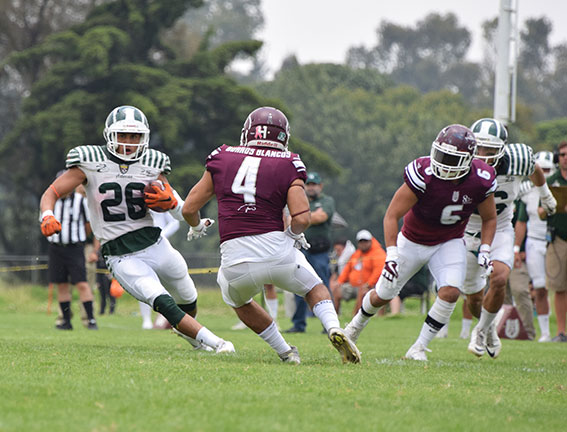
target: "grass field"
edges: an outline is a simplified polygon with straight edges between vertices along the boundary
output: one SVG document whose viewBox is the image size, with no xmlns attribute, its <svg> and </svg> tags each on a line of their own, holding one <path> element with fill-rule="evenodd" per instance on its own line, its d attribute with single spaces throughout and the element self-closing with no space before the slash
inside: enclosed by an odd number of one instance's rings
<svg viewBox="0 0 567 432">
<path fill-rule="evenodd" d="M 375 317 L 358 342 L 364 361 L 359 365 L 344 365 L 324 335 L 316 318 L 309 320 L 307 333 L 286 336 L 289 342 L 298 346 L 302 360 L 299 366 L 283 364 L 267 345 L 250 331 L 230 331 L 236 320 L 234 313 L 223 304 L 218 289 L 200 290 L 199 320 L 220 336 L 233 342 L 238 352 L 230 356 L 191 351 L 188 344 L 168 331 L 142 331 L 136 302 L 126 295 L 120 298 L 116 315 L 98 317 L 100 331 L 89 331 L 82 327 L 77 312 L 73 322 L 75 330 L 67 333 L 53 329 L 55 315 L 46 315 L 46 288 L 24 286 L 14 287 L 0 286 L 0 431 L 405 431 L 535 431 L 566 431 L 567 389 L 567 344 L 504 340 L 502 354 L 497 360 L 474 357 L 465 350 L 468 342 L 457 338 L 460 328 L 459 305 L 451 323 L 448 338 L 433 340 L 428 364 L 401 359 L 417 335 L 424 317 L 417 312 L 417 304 L 410 300 L 404 317 Z M 347 303 L 341 322 L 346 324 L 353 303 Z M 280 311 L 282 329 L 291 324 Z"/>
</svg>

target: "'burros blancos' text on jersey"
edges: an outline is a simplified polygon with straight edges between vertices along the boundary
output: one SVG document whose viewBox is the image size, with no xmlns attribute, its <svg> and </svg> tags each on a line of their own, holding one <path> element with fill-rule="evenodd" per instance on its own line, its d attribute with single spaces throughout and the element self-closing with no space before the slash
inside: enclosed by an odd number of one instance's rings
<svg viewBox="0 0 567 432">
<path fill-rule="evenodd" d="M 298 154 L 287 151 L 282 151 L 256 147 L 232 146 L 223 145 L 212 152 L 207 159 L 206 168 L 212 176 L 215 192 L 219 205 L 218 211 L 219 229 L 221 243 L 237 237 L 262 234 L 273 231 L 283 231 L 282 212 L 287 202 L 287 192 L 292 182 L 297 179 L 306 180 L 306 169 Z"/>
<path fill-rule="evenodd" d="M 402 232 L 405 237 L 416 243 L 426 245 L 434 245 L 463 236 L 465 227 L 471 215 L 478 205 L 497 189 L 496 176 L 494 169 L 480 160 L 473 160 L 469 174 L 459 181 L 441 180 L 433 175 L 429 157 L 422 157 L 415 160 L 406 166 L 404 174 L 404 181 L 417 196 L 418 201 L 405 216 Z"/>
<path fill-rule="evenodd" d="M 143 195 L 143 189 L 151 180 L 156 180 L 161 173 L 168 174 L 171 170 L 169 157 L 163 153 L 153 149 L 147 149 L 141 159 L 131 162 L 121 161 L 108 153 L 105 146 L 86 145 L 73 148 L 69 152 L 66 159 L 66 168 L 78 167 L 84 172 L 87 178 L 86 188 L 88 205 L 93 233 L 103 244 L 122 235 L 141 228 L 153 226 L 153 220 L 144 202 Z"/>
</svg>

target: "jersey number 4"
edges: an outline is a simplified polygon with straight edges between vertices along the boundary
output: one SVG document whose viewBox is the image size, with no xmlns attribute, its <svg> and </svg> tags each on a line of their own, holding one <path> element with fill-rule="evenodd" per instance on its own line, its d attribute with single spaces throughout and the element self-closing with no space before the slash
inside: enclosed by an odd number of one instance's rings
<svg viewBox="0 0 567 432">
<path fill-rule="evenodd" d="M 231 189 L 234 194 L 242 194 L 245 203 L 250 204 L 256 204 L 256 188 L 257 176 L 261 158 L 248 156 L 243 160 L 233 181 Z"/>
</svg>

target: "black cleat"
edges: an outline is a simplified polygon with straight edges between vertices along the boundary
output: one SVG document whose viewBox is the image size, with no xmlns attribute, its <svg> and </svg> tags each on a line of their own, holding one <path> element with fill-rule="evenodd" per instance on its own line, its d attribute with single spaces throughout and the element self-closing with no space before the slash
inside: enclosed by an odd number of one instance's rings
<svg viewBox="0 0 567 432">
<path fill-rule="evenodd" d="M 72 324 L 68 321 L 63 321 L 55 326 L 56 329 L 61 330 L 71 330 L 73 329 Z"/>
</svg>

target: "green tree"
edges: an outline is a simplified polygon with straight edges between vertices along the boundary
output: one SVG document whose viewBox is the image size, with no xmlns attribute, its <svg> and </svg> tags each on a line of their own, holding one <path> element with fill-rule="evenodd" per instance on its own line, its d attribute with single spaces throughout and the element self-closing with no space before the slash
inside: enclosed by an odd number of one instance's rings
<svg viewBox="0 0 567 432">
<path fill-rule="evenodd" d="M 260 84 L 258 88 L 262 94 L 281 99 L 294 115 L 291 124 L 291 134 L 307 140 L 326 152 L 341 168 L 341 172 L 324 171 L 325 190 L 337 200 L 337 211 L 350 223 L 350 234 L 361 228 L 371 229 L 378 236 L 382 236 L 382 218 L 392 196 L 403 180 L 403 168 L 416 157 L 429 154 L 432 141 L 443 126 L 454 123 L 470 124 L 477 116 L 460 96 L 448 91 L 433 92 L 423 95 L 416 89 L 406 86 L 397 86 L 388 78 L 372 69 L 352 69 L 345 66 L 327 64 L 295 65 L 291 63 L 277 74 L 272 82 Z M 318 162 L 307 157 L 303 157 L 309 170 L 322 170 Z"/>
<path fill-rule="evenodd" d="M 228 42 L 209 49 L 205 40 L 191 58 L 179 58 L 162 37 L 164 31 L 172 26 L 187 8 L 196 8 L 203 3 L 199 0 L 121 0 L 103 4 L 92 11 L 84 22 L 65 31 L 48 36 L 43 43 L 13 54 L 8 59 L 10 66 L 19 70 L 34 62 L 43 64 L 46 72 L 33 85 L 30 96 L 25 100 L 22 114 L 15 126 L 0 143 L 2 170 L 10 175 L 1 181 L 8 192 L 3 199 L 21 204 L 1 214 L 1 223 L 14 229 L 2 232 L 0 242 L 13 253 L 33 250 L 33 244 L 39 244 L 39 230 L 29 231 L 36 223 L 39 196 L 63 164 L 66 151 L 77 145 L 102 143 L 102 129 L 106 116 L 115 106 L 130 104 L 141 108 L 149 119 L 152 132 L 151 145 L 171 155 L 174 170 L 170 182 L 184 195 L 202 174 L 205 156 L 222 143 L 237 144 L 243 122 L 249 112 L 257 106 L 270 104 L 283 108 L 279 101 L 263 99 L 251 89 L 240 85 L 225 72 L 237 55 L 254 55 L 261 45 L 259 41 Z M 296 139 L 295 145 L 317 158 L 318 151 L 305 142 Z M 321 154 L 322 164 L 334 165 L 332 161 Z"/>
<path fill-rule="evenodd" d="M 349 50 L 347 56 L 347 65 L 358 68 L 373 68 L 389 76 L 397 83 L 411 85 L 425 92 L 447 89 L 460 94 L 470 100 L 475 100 L 481 86 L 481 71 L 479 65 L 464 61 L 471 43 L 471 33 L 464 27 L 460 26 L 457 17 L 450 13 L 446 15 L 430 14 L 413 26 L 401 26 L 384 20 L 377 29 L 377 45 L 371 48 L 354 47 Z"/>
</svg>

